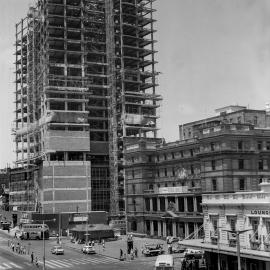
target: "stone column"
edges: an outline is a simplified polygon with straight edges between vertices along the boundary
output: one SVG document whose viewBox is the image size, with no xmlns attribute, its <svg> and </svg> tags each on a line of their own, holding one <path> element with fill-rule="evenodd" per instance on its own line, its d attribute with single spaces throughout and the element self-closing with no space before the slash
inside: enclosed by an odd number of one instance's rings
<svg viewBox="0 0 270 270">
<path fill-rule="evenodd" d="M 177 236 L 176 233 L 176 222 L 173 222 L 172 224 L 173 236 Z"/>
<path fill-rule="evenodd" d="M 197 206 L 197 198 L 195 197 L 193 197 L 193 204 L 194 212 L 197 212 L 198 211 Z"/>
<path fill-rule="evenodd" d="M 165 197 L 165 211 L 167 211 L 168 207 L 168 197 Z"/>
<path fill-rule="evenodd" d="M 154 235 L 154 225 L 152 219 L 150 222 L 150 235 Z"/>
<path fill-rule="evenodd" d="M 165 220 L 163 223 L 163 237 L 166 237 L 167 235 L 167 230 L 166 232 L 167 228 Z"/>
<path fill-rule="evenodd" d="M 161 221 L 158 221 L 158 236 L 162 236 L 161 225 Z"/>
<path fill-rule="evenodd" d="M 189 236 L 189 232 L 188 223 L 185 223 L 185 238 Z"/>
<path fill-rule="evenodd" d="M 150 198 L 150 212 L 154 211 L 153 210 L 153 200 L 154 199 Z"/>
<path fill-rule="evenodd" d="M 176 212 L 179 212 L 179 205 L 178 198 L 176 195 L 175 200 L 175 206 Z"/>
<path fill-rule="evenodd" d="M 160 199 L 161 198 L 157 197 L 157 211 L 161 212 L 159 211 L 161 211 L 160 208 Z"/>
<path fill-rule="evenodd" d="M 194 226 L 195 238 L 198 238 L 198 224 L 196 223 L 194 223 Z"/>
<path fill-rule="evenodd" d="M 184 211 L 187 212 L 188 211 L 187 202 L 187 197 L 184 197 Z"/>
</svg>

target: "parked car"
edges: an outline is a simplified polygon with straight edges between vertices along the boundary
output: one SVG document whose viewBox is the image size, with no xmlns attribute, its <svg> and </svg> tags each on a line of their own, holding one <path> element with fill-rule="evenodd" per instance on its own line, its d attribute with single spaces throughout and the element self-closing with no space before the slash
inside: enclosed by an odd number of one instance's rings
<svg viewBox="0 0 270 270">
<path fill-rule="evenodd" d="M 57 255 L 64 255 L 64 250 L 62 246 L 55 246 L 51 249 L 51 253 Z"/>
<path fill-rule="evenodd" d="M 90 245 L 86 245 L 82 248 L 82 252 L 86 254 L 95 254 L 96 252 L 94 246 Z"/>
<path fill-rule="evenodd" d="M 174 244 L 172 247 L 172 252 L 175 253 L 182 253 L 186 251 L 186 248 L 184 246 L 177 243 L 178 244 Z"/>
<path fill-rule="evenodd" d="M 142 252 L 145 256 L 155 256 L 160 255 L 166 252 L 164 251 L 163 247 L 163 244 L 145 244 L 144 248 Z"/>
<path fill-rule="evenodd" d="M 171 244 L 175 242 L 178 242 L 180 239 L 177 237 L 175 237 L 171 236 L 167 238 L 167 244 Z"/>
</svg>

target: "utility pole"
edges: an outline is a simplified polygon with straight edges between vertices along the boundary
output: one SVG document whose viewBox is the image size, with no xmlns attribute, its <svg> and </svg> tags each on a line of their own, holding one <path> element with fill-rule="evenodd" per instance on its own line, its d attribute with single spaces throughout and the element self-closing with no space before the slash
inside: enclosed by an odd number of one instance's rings
<svg viewBox="0 0 270 270">
<path fill-rule="evenodd" d="M 237 260 L 238 270 L 241 270 L 241 264 L 240 247 L 240 234 L 244 233 L 248 231 L 250 231 L 253 229 L 248 229 L 244 230 L 224 230 L 222 231 L 227 231 L 227 232 L 236 234 L 237 250 L 236 249 Z"/>
</svg>

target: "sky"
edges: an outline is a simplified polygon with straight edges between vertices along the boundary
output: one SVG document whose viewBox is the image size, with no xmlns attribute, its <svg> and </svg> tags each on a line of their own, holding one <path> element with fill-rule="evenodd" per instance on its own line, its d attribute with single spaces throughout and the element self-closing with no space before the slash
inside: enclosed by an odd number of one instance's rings
<svg viewBox="0 0 270 270">
<path fill-rule="evenodd" d="M 154 7 L 157 11 L 154 16 L 157 21 L 155 25 L 156 31 L 155 35 L 157 52 L 156 57 L 158 63 L 155 69 L 161 73 L 158 78 L 159 86 L 156 91 L 161 94 L 163 98 L 159 112 L 160 116 L 159 125 L 160 129 L 159 136 L 164 138 L 168 141 L 178 140 L 178 125 L 184 123 L 201 119 L 213 115 L 215 109 L 228 105 L 242 105 L 256 109 L 264 109 L 266 103 L 270 101 L 269 93 L 270 85 L 270 1 L 266 0 L 255 1 L 250 0 L 158 0 L 154 3 Z M 0 31 L 0 136 L 0 168 L 5 167 L 7 163 L 11 164 L 15 160 L 13 136 L 11 136 L 12 122 L 15 116 L 13 112 L 15 107 L 14 100 L 14 59 L 15 23 L 24 17 L 32 0 L 2 0 L 0 14 L 1 18 Z"/>
</svg>

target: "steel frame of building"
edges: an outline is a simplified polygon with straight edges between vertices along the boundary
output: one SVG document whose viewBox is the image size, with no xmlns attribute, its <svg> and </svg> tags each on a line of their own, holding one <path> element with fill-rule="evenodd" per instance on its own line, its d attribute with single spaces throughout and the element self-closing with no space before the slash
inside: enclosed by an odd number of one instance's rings
<svg viewBox="0 0 270 270">
<path fill-rule="evenodd" d="M 72 160 L 91 161 L 91 188 L 92 210 L 110 210 L 111 215 L 118 215 L 125 210 L 124 198 L 123 145 L 126 140 L 137 140 L 142 137 L 157 138 L 157 111 L 161 97 L 156 94 L 157 83 L 155 66 L 154 33 L 153 0 L 39 0 L 34 7 L 30 8 L 26 18 L 16 25 L 16 73 L 16 105 L 14 130 L 16 146 L 16 166 L 29 166 L 37 164 L 39 160 L 53 161 L 57 160 L 66 161 Z M 47 139 L 53 131 L 62 132 L 75 138 L 80 132 L 89 136 L 90 148 L 83 147 L 73 153 L 67 146 L 62 152 L 47 143 Z"/>
</svg>

